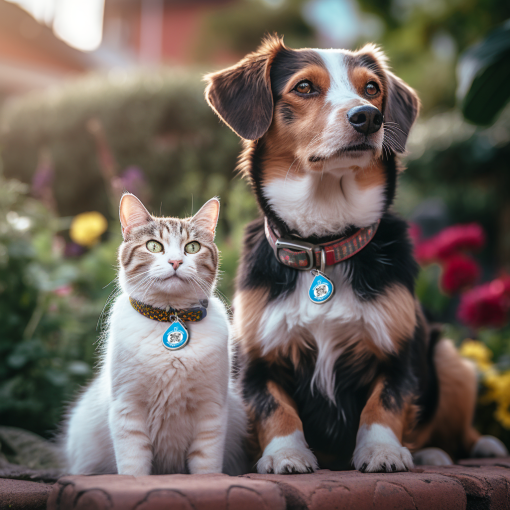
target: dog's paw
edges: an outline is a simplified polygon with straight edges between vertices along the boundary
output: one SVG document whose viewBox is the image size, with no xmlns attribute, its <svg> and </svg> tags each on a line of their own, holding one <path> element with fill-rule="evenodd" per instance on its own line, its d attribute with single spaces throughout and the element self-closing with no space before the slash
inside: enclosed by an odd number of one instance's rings
<svg viewBox="0 0 510 510">
<path fill-rule="evenodd" d="M 439 448 L 429 447 L 418 451 L 413 454 L 413 460 L 415 465 L 428 465 L 437 466 L 452 465 L 453 462 L 449 455 L 443 450 Z"/>
<path fill-rule="evenodd" d="M 374 424 L 369 427 L 363 425 L 358 432 L 357 444 L 353 456 L 353 463 L 355 468 L 362 472 L 392 472 L 407 471 L 414 467 L 411 453 L 407 448 L 402 446 L 390 428 L 378 424 Z"/>
<path fill-rule="evenodd" d="M 497 438 L 492 436 L 487 435 L 480 437 L 473 447 L 470 453 L 470 457 L 475 458 L 483 458 L 504 457 L 508 456 L 508 451 L 504 444 Z"/>
<path fill-rule="evenodd" d="M 283 437 L 275 437 L 265 449 L 263 455 L 257 464 L 257 472 L 263 474 L 269 473 L 280 474 L 310 473 L 318 469 L 318 463 L 316 458 L 308 447 L 301 431 L 295 431 L 294 433 Z"/>
<path fill-rule="evenodd" d="M 313 453 L 308 448 L 304 449 L 283 448 L 274 452 L 270 455 L 265 455 L 257 462 L 257 472 L 263 474 L 267 473 L 282 474 L 287 474 L 310 473 L 314 472 L 318 467 L 317 461 Z"/>
<path fill-rule="evenodd" d="M 413 467 L 413 462 L 411 453 L 406 447 L 383 443 L 374 443 L 355 452 L 354 457 L 354 464 L 355 468 L 362 472 L 390 472 L 407 471 Z"/>
</svg>

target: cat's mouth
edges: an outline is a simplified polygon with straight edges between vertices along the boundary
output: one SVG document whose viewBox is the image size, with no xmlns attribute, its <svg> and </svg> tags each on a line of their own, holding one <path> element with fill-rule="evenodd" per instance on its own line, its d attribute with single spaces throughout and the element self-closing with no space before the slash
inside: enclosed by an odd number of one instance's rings
<svg viewBox="0 0 510 510">
<path fill-rule="evenodd" d="M 182 280 L 182 278 L 178 275 L 175 273 L 172 275 L 171 275 L 164 277 L 160 277 L 156 278 L 156 280 L 161 281 L 168 281 L 174 279 Z"/>
</svg>

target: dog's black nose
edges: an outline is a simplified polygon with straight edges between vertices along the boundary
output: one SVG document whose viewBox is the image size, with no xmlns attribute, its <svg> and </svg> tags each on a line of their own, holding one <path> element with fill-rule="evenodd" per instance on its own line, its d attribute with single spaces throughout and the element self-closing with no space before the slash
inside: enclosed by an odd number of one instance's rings
<svg viewBox="0 0 510 510">
<path fill-rule="evenodd" d="M 367 105 L 362 105 L 351 109 L 347 114 L 349 121 L 356 131 L 368 135 L 377 132 L 380 128 L 383 122 L 383 117 L 379 110 L 375 107 Z"/>
</svg>

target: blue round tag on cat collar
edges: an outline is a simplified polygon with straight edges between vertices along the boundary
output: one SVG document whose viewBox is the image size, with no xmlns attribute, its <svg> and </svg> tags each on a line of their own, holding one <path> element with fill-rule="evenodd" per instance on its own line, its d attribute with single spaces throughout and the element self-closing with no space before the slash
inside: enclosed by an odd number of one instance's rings
<svg viewBox="0 0 510 510">
<path fill-rule="evenodd" d="M 189 334 L 187 329 L 183 322 L 178 318 L 174 316 L 174 320 L 170 326 L 163 335 L 162 341 L 164 347 L 170 350 L 175 350 L 183 348 L 187 344 L 189 340 Z"/>
<path fill-rule="evenodd" d="M 332 282 L 321 272 L 317 270 L 312 270 L 311 272 L 314 278 L 310 287 L 309 292 L 309 297 L 312 302 L 317 304 L 321 304 L 326 302 L 333 296 L 334 290 L 334 286 Z"/>
</svg>

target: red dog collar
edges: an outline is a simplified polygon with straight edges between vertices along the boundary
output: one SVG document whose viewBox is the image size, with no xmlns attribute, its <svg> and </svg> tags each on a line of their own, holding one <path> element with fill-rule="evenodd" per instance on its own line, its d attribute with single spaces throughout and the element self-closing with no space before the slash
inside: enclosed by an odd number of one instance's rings
<svg viewBox="0 0 510 510">
<path fill-rule="evenodd" d="M 315 245 L 304 241 L 284 238 L 279 235 L 272 227 L 269 223 L 267 217 L 265 217 L 265 231 L 266 237 L 273 250 L 278 261 L 283 264 L 296 269 L 305 270 L 310 270 L 316 267 L 321 269 L 325 265 L 333 265 L 348 259 L 356 254 L 364 248 L 373 238 L 381 221 L 379 220 L 370 226 L 362 228 L 347 238 L 344 237 L 324 244 Z"/>
</svg>

